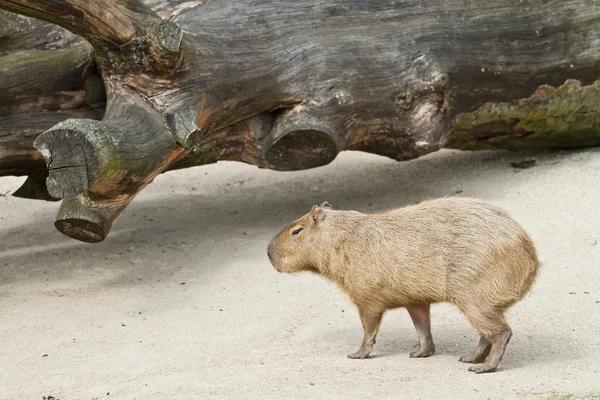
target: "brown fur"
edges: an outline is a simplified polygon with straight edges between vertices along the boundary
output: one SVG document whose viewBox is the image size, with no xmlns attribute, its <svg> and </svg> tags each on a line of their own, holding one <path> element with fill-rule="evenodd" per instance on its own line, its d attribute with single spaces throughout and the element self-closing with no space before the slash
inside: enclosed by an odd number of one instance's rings
<svg viewBox="0 0 600 400">
<path fill-rule="evenodd" d="M 479 363 L 487 360 L 486 365 L 470 368 L 477 373 L 496 370 L 511 335 L 510 329 L 504 318 L 505 311 L 524 296 L 530 290 L 540 266 L 533 243 L 526 232 L 500 208 L 475 199 L 461 198 L 444 198 L 429 201 L 380 214 L 369 215 L 353 211 L 334 211 L 328 203 L 314 207 L 309 213 L 293 222 L 272 239 L 268 247 L 269 258 L 276 269 L 281 272 L 310 271 L 324 276 L 340 286 L 358 308 L 365 334 L 362 346 L 351 358 L 366 358 L 370 352 L 383 314 L 388 309 L 406 307 L 415 325 L 420 343 L 419 350 L 411 353 L 411 357 L 427 357 L 435 351 L 430 331 L 429 303 L 448 302 L 456 305 L 481 335 L 480 343 L 471 355 L 461 357 L 461 361 Z M 291 234 L 300 227 L 300 233 Z"/>
</svg>

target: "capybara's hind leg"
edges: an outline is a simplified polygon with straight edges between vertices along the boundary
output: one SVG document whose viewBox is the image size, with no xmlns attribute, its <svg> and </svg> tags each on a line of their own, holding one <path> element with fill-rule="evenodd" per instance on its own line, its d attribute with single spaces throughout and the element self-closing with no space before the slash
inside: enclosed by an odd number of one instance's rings
<svg viewBox="0 0 600 400">
<path fill-rule="evenodd" d="M 410 353 L 410 358 L 428 357 L 434 354 L 435 348 L 431 333 L 430 314 L 430 304 L 423 304 L 425 305 L 411 306 L 407 306 L 406 308 L 410 315 L 417 333 L 419 344 L 419 350 Z"/>
<path fill-rule="evenodd" d="M 498 334 L 494 335 L 490 340 L 492 344 L 490 353 L 485 364 L 481 366 L 474 366 L 469 368 L 469 370 L 478 373 L 482 373 L 495 371 L 503 356 L 506 348 L 512 335 L 511 329 L 507 326 L 503 331 Z"/>
<path fill-rule="evenodd" d="M 364 359 L 368 357 L 376 341 L 376 337 L 382 320 L 383 312 L 379 311 L 373 311 L 366 308 L 359 307 L 358 311 L 360 316 L 364 331 L 364 337 L 360 349 L 354 353 L 348 355 L 348 358 L 355 359 Z"/>
<path fill-rule="evenodd" d="M 507 345 L 512 335 L 512 332 L 505 319 L 502 310 L 496 308 L 488 309 L 482 309 L 471 307 L 463 308 L 463 311 L 470 322 L 479 332 L 491 344 L 491 348 L 485 364 L 478 366 L 472 366 L 468 370 L 477 373 L 491 372 L 495 371 L 503 356 Z"/>
<path fill-rule="evenodd" d="M 477 346 L 473 352 L 469 355 L 464 355 L 459 358 L 459 362 L 470 363 L 483 363 L 489 355 L 492 345 L 482 334 L 480 340 Z"/>
</svg>

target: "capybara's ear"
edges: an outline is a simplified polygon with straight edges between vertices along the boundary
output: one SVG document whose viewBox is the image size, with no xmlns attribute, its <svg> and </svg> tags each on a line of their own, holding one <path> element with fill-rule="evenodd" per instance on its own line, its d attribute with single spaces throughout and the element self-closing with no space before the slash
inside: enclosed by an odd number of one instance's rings
<svg viewBox="0 0 600 400">
<path fill-rule="evenodd" d="M 317 206 L 313 206 L 313 207 L 310 212 L 310 215 L 312 219 L 315 224 L 316 225 L 325 218 L 325 213 L 323 209 Z"/>
<path fill-rule="evenodd" d="M 323 209 L 333 210 L 333 208 L 331 204 L 328 202 L 326 201 L 321 204 L 320 208 Z"/>
</svg>

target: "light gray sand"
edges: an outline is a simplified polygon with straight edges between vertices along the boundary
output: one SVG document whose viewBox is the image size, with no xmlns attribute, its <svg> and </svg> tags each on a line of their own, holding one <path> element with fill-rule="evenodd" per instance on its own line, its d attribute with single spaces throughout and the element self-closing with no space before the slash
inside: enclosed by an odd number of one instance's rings
<svg viewBox="0 0 600 400">
<path fill-rule="evenodd" d="M 91 245 L 73 241 L 55 231 L 52 223 L 59 204 L 0 197 L 0 399 L 38 399 L 50 395 L 60 399 L 136 399 L 415 398 L 534 399 L 600 395 L 600 151 L 536 154 L 537 167 L 516 171 L 508 163 L 524 159 L 524 155 L 496 152 L 470 153 L 443 151 L 405 164 L 362 153 L 344 152 L 331 166 L 295 173 L 267 171 L 236 163 L 225 163 L 164 174 L 138 196 L 103 244 Z M 348 360 L 345 355 L 357 349 L 363 334 L 355 309 L 334 285 L 311 274 L 285 275 L 276 273 L 265 255 L 269 238 L 288 222 L 309 210 L 312 205 L 328 200 L 335 208 L 377 212 L 429 198 L 450 195 L 463 195 L 490 200 L 504 207 L 531 233 L 545 266 L 530 296 L 510 310 L 509 318 L 514 334 L 498 373 L 474 376 L 457 358 L 477 345 L 478 335 L 454 306 L 437 305 L 432 308 L 432 325 L 438 353 L 429 359 L 407 358 L 416 338 L 411 321 L 403 309 L 386 314 L 372 360 Z M 0 192 L 18 187 L 19 178 L 2 178 Z"/>
</svg>

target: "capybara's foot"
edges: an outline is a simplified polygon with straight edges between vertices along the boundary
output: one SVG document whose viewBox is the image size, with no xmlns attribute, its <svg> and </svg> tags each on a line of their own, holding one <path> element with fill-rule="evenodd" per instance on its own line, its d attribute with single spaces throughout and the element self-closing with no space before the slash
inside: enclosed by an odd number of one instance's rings
<svg viewBox="0 0 600 400">
<path fill-rule="evenodd" d="M 512 335 L 511 328 L 507 326 L 498 334 L 491 336 L 488 343 L 491 345 L 485 345 L 483 355 L 489 351 L 486 349 L 490 348 L 489 355 L 486 363 L 480 366 L 473 366 L 469 368 L 469 370 L 478 374 L 483 373 L 492 372 L 496 370 L 505 352 L 506 347 Z M 485 340 L 482 335 L 481 345 L 483 345 Z M 474 355 L 477 355 L 477 348 Z M 479 344 L 478 348 L 480 348 Z"/>
<path fill-rule="evenodd" d="M 409 354 L 410 358 L 421 358 L 428 357 L 434 354 L 435 348 L 431 333 L 430 316 L 430 304 L 417 305 L 407 306 L 406 308 L 410 315 L 415 327 L 419 341 L 417 345 L 418 350 L 414 351 Z"/>
<path fill-rule="evenodd" d="M 490 342 L 483 336 L 481 336 L 478 345 L 470 355 L 464 355 L 459 358 L 459 362 L 470 363 L 484 363 L 489 354 L 492 346 Z"/>
<path fill-rule="evenodd" d="M 378 311 L 374 312 L 372 309 L 361 307 L 359 304 L 358 308 L 364 332 L 364 337 L 361 346 L 357 352 L 348 355 L 348 358 L 353 359 L 367 359 L 372 350 L 373 346 L 376 342 L 376 337 L 383 315 L 383 311 Z"/>
<path fill-rule="evenodd" d="M 434 341 L 428 341 L 425 346 L 419 346 L 419 350 L 411 352 L 409 355 L 410 358 L 424 358 L 429 357 L 435 353 L 435 346 L 433 342 Z"/>
<path fill-rule="evenodd" d="M 425 350 L 420 350 L 409 353 L 409 357 L 412 358 L 424 358 L 429 357 L 435 353 L 435 349 L 423 349 Z"/>
<path fill-rule="evenodd" d="M 359 350 L 353 353 L 348 355 L 348 358 L 353 359 L 364 359 L 368 358 L 370 353 L 372 349 L 370 348 L 363 348 L 362 346 Z"/>
<path fill-rule="evenodd" d="M 497 367 L 497 366 L 492 365 L 488 364 L 485 364 L 481 366 L 475 366 L 469 367 L 469 369 L 468 370 L 478 374 L 496 371 Z"/>
<path fill-rule="evenodd" d="M 477 358 L 472 355 L 474 354 L 470 354 L 468 355 L 464 355 L 459 358 L 459 362 L 468 363 L 473 363 L 475 364 L 482 363 L 484 362 L 486 357 L 481 357 Z"/>
</svg>

